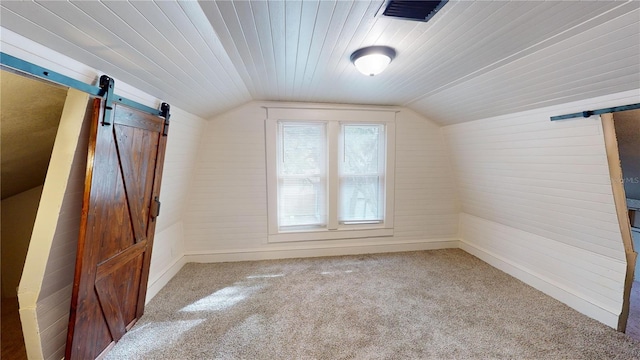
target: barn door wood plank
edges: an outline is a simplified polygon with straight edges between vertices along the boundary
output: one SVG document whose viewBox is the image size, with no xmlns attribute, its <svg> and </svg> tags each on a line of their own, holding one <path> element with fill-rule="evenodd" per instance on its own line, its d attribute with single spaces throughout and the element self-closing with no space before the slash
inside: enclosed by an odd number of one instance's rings
<svg viewBox="0 0 640 360">
<path fill-rule="evenodd" d="M 114 341 L 119 340 L 124 334 L 126 330 L 125 327 L 125 323 L 122 314 L 120 310 L 121 306 L 118 299 L 114 285 L 110 282 L 108 278 L 103 278 L 95 282 L 95 287 L 103 313 L 112 337 Z"/>
</svg>

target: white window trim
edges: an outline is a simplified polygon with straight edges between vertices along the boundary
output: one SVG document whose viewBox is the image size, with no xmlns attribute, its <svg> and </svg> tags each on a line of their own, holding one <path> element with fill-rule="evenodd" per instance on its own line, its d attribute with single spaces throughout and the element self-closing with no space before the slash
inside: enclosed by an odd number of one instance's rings
<svg viewBox="0 0 640 360">
<path fill-rule="evenodd" d="M 395 110 L 330 109 L 318 108 L 267 108 L 267 118 L 265 122 L 266 146 L 266 158 L 268 205 L 268 243 L 304 241 L 350 239 L 393 236 L 394 219 L 395 132 Z M 339 185 L 337 166 L 327 169 L 329 198 L 328 205 L 329 219 L 327 228 L 289 231 L 281 231 L 278 226 L 277 207 L 277 152 L 278 122 L 287 120 L 305 122 L 321 121 L 327 123 L 328 152 L 327 156 L 332 159 L 337 159 L 339 149 L 338 145 L 341 123 L 356 123 L 385 124 L 386 141 L 385 180 L 385 215 L 383 223 L 369 224 L 355 224 L 347 225 L 339 224 L 337 218 L 338 203 L 337 196 L 330 196 L 337 193 Z"/>
</svg>

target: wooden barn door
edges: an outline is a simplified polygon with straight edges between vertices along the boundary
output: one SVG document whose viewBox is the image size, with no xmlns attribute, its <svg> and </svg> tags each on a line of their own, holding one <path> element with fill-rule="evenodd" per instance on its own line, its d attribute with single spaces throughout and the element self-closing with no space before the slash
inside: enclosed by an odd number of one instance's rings
<svg viewBox="0 0 640 360">
<path fill-rule="evenodd" d="M 159 210 L 158 201 L 166 141 L 165 119 L 120 105 L 115 104 L 109 119 L 102 119 L 104 102 L 97 98 L 94 102 L 94 112 L 89 150 L 82 218 L 72 295 L 70 318 L 65 359 L 94 359 L 118 341 L 143 313 L 155 226 L 155 219 Z"/>
</svg>

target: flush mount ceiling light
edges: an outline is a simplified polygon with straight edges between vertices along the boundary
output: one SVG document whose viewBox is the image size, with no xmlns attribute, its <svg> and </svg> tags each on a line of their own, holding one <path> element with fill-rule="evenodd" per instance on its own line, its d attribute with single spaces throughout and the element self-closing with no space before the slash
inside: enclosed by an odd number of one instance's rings
<svg viewBox="0 0 640 360">
<path fill-rule="evenodd" d="M 359 72 L 365 75 L 372 76 L 379 74 L 389 65 L 396 55 L 396 51 L 392 48 L 387 46 L 370 46 L 355 51 L 351 56 L 351 61 Z"/>
</svg>

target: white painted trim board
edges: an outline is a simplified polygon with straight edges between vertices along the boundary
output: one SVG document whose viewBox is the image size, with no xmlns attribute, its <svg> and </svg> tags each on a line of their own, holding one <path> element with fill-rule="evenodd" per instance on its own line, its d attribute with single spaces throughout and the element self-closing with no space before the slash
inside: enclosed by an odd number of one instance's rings
<svg viewBox="0 0 640 360">
<path fill-rule="evenodd" d="M 288 246 L 271 247 L 247 249 L 235 249 L 200 252 L 189 252 L 185 253 L 186 262 L 206 263 L 219 262 L 249 261 L 279 259 L 312 257 L 335 256 L 393 252 L 445 249 L 452 249 L 459 248 L 459 239 L 446 238 L 444 239 L 432 239 L 420 241 L 402 242 L 372 242 L 352 243 L 348 245 L 332 244 L 328 245 Z"/>
</svg>

